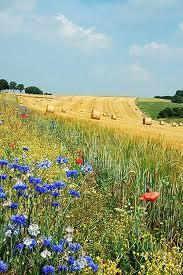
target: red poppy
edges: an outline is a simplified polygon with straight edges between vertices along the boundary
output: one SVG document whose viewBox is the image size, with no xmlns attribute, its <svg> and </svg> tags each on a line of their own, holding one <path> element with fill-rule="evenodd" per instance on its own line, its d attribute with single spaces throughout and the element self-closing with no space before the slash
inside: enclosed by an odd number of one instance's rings
<svg viewBox="0 0 183 275">
<path fill-rule="evenodd" d="M 81 158 L 77 158 L 75 162 L 77 163 L 75 164 L 82 165 L 83 164 L 83 160 Z"/>
<path fill-rule="evenodd" d="M 143 201 L 148 201 L 155 202 L 160 195 L 160 193 L 158 192 L 147 192 L 149 193 L 144 193 L 139 199 Z"/>
<path fill-rule="evenodd" d="M 28 114 L 22 114 L 19 116 L 23 119 L 24 119 L 28 118 Z"/>
</svg>

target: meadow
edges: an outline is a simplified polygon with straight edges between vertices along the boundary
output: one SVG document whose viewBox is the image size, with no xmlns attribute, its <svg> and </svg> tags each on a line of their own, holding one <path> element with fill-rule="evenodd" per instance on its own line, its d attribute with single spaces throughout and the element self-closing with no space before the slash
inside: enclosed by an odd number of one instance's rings
<svg viewBox="0 0 183 275">
<path fill-rule="evenodd" d="M 160 111 L 164 110 L 166 108 L 170 108 L 183 107 L 183 104 L 181 103 L 173 103 L 169 100 L 160 99 L 154 98 L 140 98 L 136 100 L 137 104 L 138 107 L 146 114 L 151 117 L 153 118 L 151 119 L 157 120 L 157 117 Z M 165 119 L 165 121 L 169 122 L 173 121 L 178 122 L 183 122 L 183 119 L 181 118 L 171 118 L 169 119 Z"/>
<path fill-rule="evenodd" d="M 0 224 L 0 273 L 15 274 L 70 274 L 74 273 L 85 274 L 165 274 L 182 274 L 182 253 L 183 211 L 182 207 L 183 189 L 182 185 L 183 181 L 183 151 L 167 144 L 162 140 L 133 137 L 126 134 L 121 135 L 111 129 L 101 127 L 97 124 L 71 118 L 52 115 L 43 115 L 35 111 L 31 111 L 19 103 L 16 96 L 8 95 L 0 95 L 0 119 L 5 121 L 0 127 L 0 205 L 1 209 Z M 150 191 L 159 192 L 159 197 L 155 199 L 147 199 L 143 194 Z"/>
</svg>

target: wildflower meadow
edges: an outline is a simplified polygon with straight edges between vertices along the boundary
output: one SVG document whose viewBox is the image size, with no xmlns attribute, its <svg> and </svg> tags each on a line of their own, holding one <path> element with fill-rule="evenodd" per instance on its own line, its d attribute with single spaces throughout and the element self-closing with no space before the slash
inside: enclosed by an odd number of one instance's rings
<svg viewBox="0 0 183 275">
<path fill-rule="evenodd" d="M 104 274 L 108 275 L 123 274 L 175 274 L 179 275 L 183 274 L 182 253 L 183 212 L 182 207 L 183 191 L 182 187 L 183 179 L 183 172 L 182 167 L 183 155 L 181 151 L 162 144 L 162 140 L 144 140 L 124 135 L 123 137 L 107 129 L 102 129 L 93 124 L 86 125 L 81 120 L 77 122 L 71 119 L 54 117 L 54 115 L 44 116 L 31 111 L 25 106 L 19 103 L 15 95 L 0 95 L 0 161 L 0 274 L 87 274 Z"/>
</svg>

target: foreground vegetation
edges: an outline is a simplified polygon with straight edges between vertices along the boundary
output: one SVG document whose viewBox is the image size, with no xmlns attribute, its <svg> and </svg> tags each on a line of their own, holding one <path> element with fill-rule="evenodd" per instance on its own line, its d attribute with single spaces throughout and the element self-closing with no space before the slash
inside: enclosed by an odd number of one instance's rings
<svg viewBox="0 0 183 275">
<path fill-rule="evenodd" d="M 183 108 L 183 104 L 181 103 L 172 103 L 170 100 L 156 99 L 157 98 L 151 99 L 152 98 L 146 99 L 141 98 L 136 101 L 136 102 L 139 108 L 146 114 L 152 118 L 152 119 L 157 120 L 160 112 L 167 108 L 171 109 L 176 108 Z M 173 117 L 165 119 L 167 121 L 172 121 L 183 122 L 183 118 L 180 118 Z"/>
<path fill-rule="evenodd" d="M 181 235 L 183 227 L 182 222 L 182 168 L 183 154 L 178 150 L 164 146 L 163 142 L 133 139 L 127 136 L 122 137 L 114 134 L 112 130 L 102 129 L 93 124 L 83 124 L 86 122 L 77 122 L 70 119 L 47 116 L 43 117 L 28 110 L 17 104 L 16 97 L 2 96 L 0 109 L 1 115 L 0 119 L 4 119 L 4 124 L 0 126 L 0 159 L 9 161 L 7 165 L 1 165 L 0 176 L 1 193 L 7 195 L 1 195 L 0 252 L 0 257 L 3 261 L 0 265 L 0 270 L 7 267 L 9 274 L 53 274 L 53 269 L 42 269 L 46 266 L 53 266 L 56 272 L 64 272 L 63 265 L 68 268 L 67 274 L 75 271 L 67 256 L 74 256 L 74 267 L 81 268 L 81 262 L 84 269 L 79 271 L 83 274 L 89 274 L 95 272 L 102 274 L 182 274 L 182 268 Z M 17 214 L 27 215 L 26 224 L 20 228 L 20 234 L 14 235 L 7 233 L 10 220 L 15 223 L 15 219 L 11 217 Z M 138 198 L 149 190 L 160 192 L 160 197 L 154 201 L 142 201 Z M 65 183 L 64 188 L 49 190 L 48 185 L 60 181 Z M 26 186 L 25 197 L 18 193 L 22 185 L 15 188 L 16 182 L 23 182 Z M 45 237 L 52 237 L 51 246 L 45 247 L 43 242 Z M 32 224 L 37 224 L 39 228 L 34 226 L 34 234 L 37 228 L 37 236 L 33 236 L 30 229 Z M 10 206 L 13 202 L 19 203 L 18 209 L 14 209 Z M 21 242 L 20 248 L 17 253 L 17 245 Z M 19 168 L 12 167 L 11 164 L 17 164 Z M 87 254 L 93 258 L 84 258 Z M 74 171 L 68 176 L 68 171 Z M 64 250 L 58 253 L 57 249 Z M 29 171 L 24 167 L 30 167 Z M 35 185 L 36 179 L 40 179 Z M 70 192 L 73 188 L 76 192 Z M 73 238 L 69 240 L 68 235 Z"/>
</svg>

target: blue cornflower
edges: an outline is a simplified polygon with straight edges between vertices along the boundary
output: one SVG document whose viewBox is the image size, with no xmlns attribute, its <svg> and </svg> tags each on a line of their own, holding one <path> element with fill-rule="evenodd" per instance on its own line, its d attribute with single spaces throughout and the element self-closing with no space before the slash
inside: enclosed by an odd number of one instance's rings
<svg viewBox="0 0 183 275">
<path fill-rule="evenodd" d="M 62 244 L 55 244 L 57 245 L 52 245 L 52 250 L 57 253 L 62 253 L 64 249 Z"/>
<path fill-rule="evenodd" d="M 28 246 L 29 249 L 31 250 L 35 247 L 37 243 L 35 239 L 31 239 L 31 244 L 29 245 Z"/>
<path fill-rule="evenodd" d="M 0 194 L 0 199 L 5 199 L 6 197 L 6 193 L 2 192 Z"/>
<path fill-rule="evenodd" d="M 24 248 L 24 245 L 21 243 L 20 243 L 16 245 L 15 248 L 16 251 L 22 252 Z"/>
<path fill-rule="evenodd" d="M 98 270 L 98 266 L 99 265 L 95 264 L 93 261 L 89 263 L 88 266 L 95 272 L 99 271 Z"/>
<path fill-rule="evenodd" d="M 34 185 L 38 184 L 41 184 L 42 183 L 42 179 L 41 178 L 37 178 L 32 176 L 30 177 L 29 178 L 29 182 L 32 184 L 36 184 Z"/>
<path fill-rule="evenodd" d="M 84 256 L 84 258 L 87 262 L 88 266 L 95 272 L 99 271 L 98 270 L 98 265 L 94 263 L 93 259 L 89 256 Z"/>
<path fill-rule="evenodd" d="M 9 208 L 13 209 L 17 209 L 19 205 L 19 203 L 11 203 L 9 206 Z"/>
<path fill-rule="evenodd" d="M 47 275 L 48 274 L 54 274 L 55 270 L 55 268 L 54 267 L 50 265 L 47 265 L 42 268 L 42 273 Z"/>
<path fill-rule="evenodd" d="M 49 247 L 51 246 L 52 240 L 49 236 L 48 238 L 44 238 L 43 243 L 44 246 Z"/>
<path fill-rule="evenodd" d="M 29 167 L 25 165 L 18 165 L 18 169 L 17 167 L 18 171 L 25 173 L 28 173 L 30 171 L 30 167 Z"/>
<path fill-rule="evenodd" d="M 53 202 L 50 204 L 54 207 L 59 207 L 60 205 L 60 203 L 58 202 Z"/>
<path fill-rule="evenodd" d="M 0 193 L 3 192 L 4 192 L 2 186 L 0 186 Z"/>
<path fill-rule="evenodd" d="M 52 163 L 48 160 L 45 160 L 37 164 L 37 167 L 41 169 L 47 169 L 51 167 Z"/>
<path fill-rule="evenodd" d="M 14 185 L 14 189 L 17 191 L 23 191 L 27 189 L 27 185 L 25 183 L 19 182 Z"/>
<path fill-rule="evenodd" d="M 50 194 L 54 197 L 56 197 L 60 196 L 60 193 L 58 191 L 55 191 Z"/>
<path fill-rule="evenodd" d="M 76 197 L 79 198 L 80 196 L 80 192 L 73 189 L 72 189 L 68 192 L 72 197 Z"/>
<path fill-rule="evenodd" d="M 35 187 L 35 191 L 39 193 L 47 193 L 48 191 L 48 189 L 44 186 L 40 185 L 36 185 Z"/>
<path fill-rule="evenodd" d="M 84 258 L 87 262 L 88 263 L 93 262 L 93 260 L 91 256 L 84 256 Z"/>
<path fill-rule="evenodd" d="M 61 265 L 63 266 L 58 266 L 58 271 L 61 272 L 63 271 L 64 272 L 68 271 L 68 267 L 65 265 Z"/>
<path fill-rule="evenodd" d="M 79 174 L 77 170 L 69 170 L 65 172 L 67 173 L 66 174 L 67 178 L 76 178 Z"/>
<path fill-rule="evenodd" d="M 8 166 L 8 168 L 13 169 L 18 169 L 19 168 L 19 164 L 15 163 L 9 163 Z"/>
<path fill-rule="evenodd" d="M 8 266 L 4 261 L 0 260 L 0 273 L 4 273 L 8 271 Z"/>
<path fill-rule="evenodd" d="M 59 156 L 58 158 L 57 156 L 56 162 L 59 164 L 64 164 L 68 163 L 68 158 Z"/>
<path fill-rule="evenodd" d="M 69 246 L 69 249 L 73 252 L 77 252 L 81 249 L 81 245 L 78 243 L 69 243 L 68 248 Z"/>
<path fill-rule="evenodd" d="M 21 215 L 17 214 L 16 215 L 12 215 L 11 217 L 11 221 L 17 225 L 24 226 L 26 226 L 27 218 L 27 217 L 22 214 Z"/>
<path fill-rule="evenodd" d="M 55 190 L 56 189 L 63 189 L 67 186 L 66 185 L 64 182 L 60 181 L 55 181 L 57 182 L 53 182 L 52 184 Z"/>
<path fill-rule="evenodd" d="M 5 180 L 9 177 L 7 175 L 3 174 L 1 175 L 0 176 L 0 180 Z"/>
<path fill-rule="evenodd" d="M 69 255 L 67 261 L 68 265 L 73 265 L 75 261 L 75 258 L 74 257 Z"/>
<path fill-rule="evenodd" d="M 3 159 L 0 159 L 0 164 L 1 166 L 9 164 L 8 163 L 8 161 Z"/>
<path fill-rule="evenodd" d="M 21 148 L 24 150 L 22 151 L 29 151 L 29 149 L 30 148 L 26 147 Z"/>
<path fill-rule="evenodd" d="M 84 265 L 80 262 L 78 260 L 76 261 L 71 265 L 71 269 L 70 267 L 71 272 L 75 272 L 80 271 L 84 268 Z"/>
<path fill-rule="evenodd" d="M 92 166 L 88 164 L 89 165 L 82 165 L 81 167 L 81 171 L 84 173 L 91 173 L 92 171 Z"/>
<path fill-rule="evenodd" d="M 59 245 L 60 243 L 63 247 L 66 242 L 66 240 L 65 239 L 61 239 L 59 242 Z"/>
</svg>

